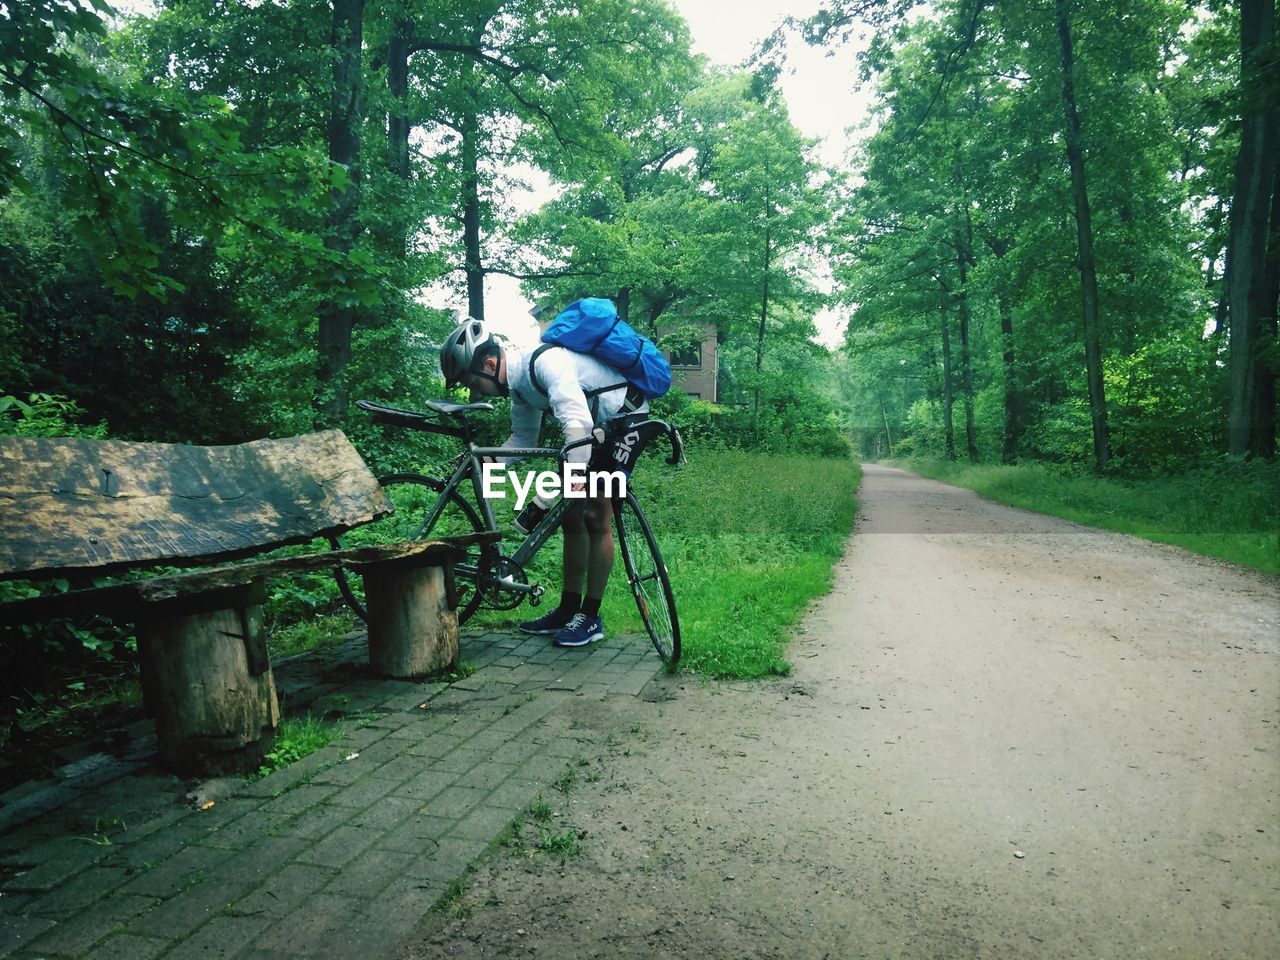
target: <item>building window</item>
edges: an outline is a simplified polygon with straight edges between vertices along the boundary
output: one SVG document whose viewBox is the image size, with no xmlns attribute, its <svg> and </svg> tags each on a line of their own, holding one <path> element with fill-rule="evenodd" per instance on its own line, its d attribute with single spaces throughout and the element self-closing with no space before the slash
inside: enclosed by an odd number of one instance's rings
<svg viewBox="0 0 1280 960">
<path fill-rule="evenodd" d="M 695 368 L 701 368 L 702 364 L 701 358 L 702 346 L 701 342 L 697 342 L 671 351 L 671 363 L 672 367 Z"/>
<path fill-rule="evenodd" d="M 699 400 L 702 396 L 700 392 L 687 392 L 686 395 L 692 400 Z"/>
</svg>

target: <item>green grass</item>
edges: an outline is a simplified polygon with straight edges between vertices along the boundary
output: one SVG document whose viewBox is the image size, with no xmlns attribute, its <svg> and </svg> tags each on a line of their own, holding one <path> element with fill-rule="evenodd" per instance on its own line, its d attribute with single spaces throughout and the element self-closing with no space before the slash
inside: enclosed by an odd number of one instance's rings
<svg viewBox="0 0 1280 960">
<path fill-rule="evenodd" d="M 718 677 L 786 676 L 792 669 L 783 654 L 788 633 L 812 598 L 828 590 L 832 567 L 852 526 L 860 470 L 856 462 L 730 450 L 692 451 L 687 465 L 675 471 L 656 460 L 642 464 L 635 479 L 635 491 L 658 538 L 671 577 L 681 627 L 683 652 L 680 668 Z M 616 569 L 603 611 L 610 629 L 643 630 L 633 602 Z"/>
<path fill-rule="evenodd" d="M 265 763 L 259 768 L 258 776 L 263 777 L 275 770 L 283 768 L 328 745 L 340 737 L 343 732 L 341 727 L 313 717 L 309 714 L 303 717 L 285 718 L 278 729 L 274 748 L 264 759 Z"/>
<path fill-rule="evenodd" d="M 352 611 L 344 609 L 336 613 L 324 614 L 277 625 L 268 633 L 268 649 L 273 659 L 337 645 L 361 624 Z"/>
<path fill-rule="evenodd" d="M 929 461 L 911 461 L 901 465 L 926 476 L 973 490 L 996 501 L 1077 522 L 1174 545 L 1202 555 L 1221 559 L 1270 573 L 1280 573 L 1280 465 L 1259 463 L 1221 463 L 1186 471 L 1182 475 L 1144 479 L 1103 478 L 1084 474 L 1062 474 L 1042 465 L 974 465 Z"/>
<path fill-rule="evenodd" d="M 674 470 L 656 455 L 642 459 L 632 485 L 657 538 L 671 577 L 682 634 L 681 669 L 715 677 L 746 678 L 789 675 L 791 667 L 783 654 L 788 634 L 811 599 L 829 589 L 831 570 L 852 527 L 860 468 L 853 460 L 698 448 L 688 449 L 688 463 Z M 502 628 L 551 608 L 558 601 L 561 547 L 557 536 L 542 549 L 528 571 L 530 580 L 546 585 L 547 597 L 536 612 L 526 604 L 513 611 L 479 611 L 470 624 Z M 644 629 L 617 559 L 601 612 L 609 631 L 643 633 Z"/>
</svg>

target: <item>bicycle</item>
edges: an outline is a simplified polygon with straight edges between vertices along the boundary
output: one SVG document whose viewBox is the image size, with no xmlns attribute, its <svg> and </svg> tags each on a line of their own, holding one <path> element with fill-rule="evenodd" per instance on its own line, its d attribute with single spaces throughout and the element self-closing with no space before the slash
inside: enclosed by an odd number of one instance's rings
<svg viewBox="0 0 1280 960">
<path fill-rule="evenodd" d="M 396 508 L 390 516 L 329 540 L 335 549 L 358 543 L 388 543 L 464 534 L 501 532 L 490 503 L 482 493 L 482 464 L 485 457 L 556 457 L 562 464 L 569 450 L 612 438 L 598 427 L 591 436 L 562 447 L 503 448 L 478 446 L 467 414 L 493 411 L 491 403 L 427 402 L 428 414 L 364 401 L 356 403 L 381 423 L 457 438 L 465 449 L 449 466 L 447 476 L 437 478 L 415 473 L 395 473 L 379 479 Z M 480 609 L 511 610 L 525 600 L 537 607 L 546 589 L 539 583 L 530 583 L 525 569 L 559 526 L 566 512 L 576 504 L 574 499 L 561 496 L 509 555 L 501 540 L 467 546 L 465 560 L 453 566 L 459 626 Z M 613 496 L 615 532 L 624 571 L 648 635 L 668 670 L 674 671 L 681 655 L 680 634 L 674 596 L 655 536 L 629 485 L 625 497 Z M 339 565 L 335 571 L 343 597 L 362 620 L 366 616 L 359 573 Z M 675 467 L 684 457 L 679 429 L 661 420 L 646 420 L 627 429 L 665 432 L 673 450 L 666 462 Z M 471 496 L 462 492 L 470 481 Z"/>
</svg>

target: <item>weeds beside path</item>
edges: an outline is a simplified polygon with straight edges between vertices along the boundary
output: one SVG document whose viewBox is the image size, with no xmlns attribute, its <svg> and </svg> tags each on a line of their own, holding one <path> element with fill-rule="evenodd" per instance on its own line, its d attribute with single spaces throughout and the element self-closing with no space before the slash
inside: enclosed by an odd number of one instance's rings
<svg viewBox="0 0 1280 960">
<path fill-rule="evenodd" d="M 787 675 L 792 667 L 783 655 L 789 632 L 811 599 L 825 592 L 853 524 L 860 467 L 853 460 L 755 453 L 739 450 L 705 450 L 690 455 L 690 463 L 675 473 L 658 465 L 639 473 L 636 487 L 660 541 L 676 595 L 684 646 L 682 668 L 713 676 L 744 678 Z M 634 604 L 624 590 L 614 589 L 606 613 L 621 620 L 634 616 Z"/>
<path fill-rule="evenodd" d="M 1236 563 L 1269 573 L 1280 573 L 1280 471 L 1275 463 L 1227 463 L 1191 470 L 1180 475 L 1151 478 L 1105 478 L 1083 474 L 1064 474 L 1042 465 L 974 465 L 932 460 L 911 461 L 895 464 L 927 477 L 972 490 L 995 501 L 1084 524 L 1178 546 L 1196 553 Z"/>
</svg>

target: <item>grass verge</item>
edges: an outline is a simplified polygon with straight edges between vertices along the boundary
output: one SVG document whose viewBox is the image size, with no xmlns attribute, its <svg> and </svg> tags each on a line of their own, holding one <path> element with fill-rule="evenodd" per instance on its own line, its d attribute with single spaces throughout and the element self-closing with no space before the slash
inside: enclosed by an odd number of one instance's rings
<svg viewBox="0 0 1280 960">
<path fill-rule="evenodd" d="M 672 582 L 682 634 L 682 668 L 717 677 L 786 676 L 792 668 L 783 655 L 788 632 L 812 598 L 827 591 L 833 566 L 852 527 L 860 468 L 854 461 L 724 450 L 693 450 L 686 465 L 674 471 L 655 458 L 638 469 L 633 486 L 658 539 Z M 633 600 L 616 568 L 603 612 L 610 629 L 643 630 Z"/>
<path fill-rule="evenodd" d="M 1222 463 L 1190 470 L 1180 475 L 1142 479 L 1107 478 L 1078 474 L 1063 474 L 1041 464 L 975 465 L 930 461 L 910 461 L 896 464 L 919 474 L 972 490 L 999 502 L 1081 523 L 1178 546 L 1196 553 L 1246 566 L 1268 573 L 1280 574 L 1280 468 L 1274 463 Z"/>
</svg>

